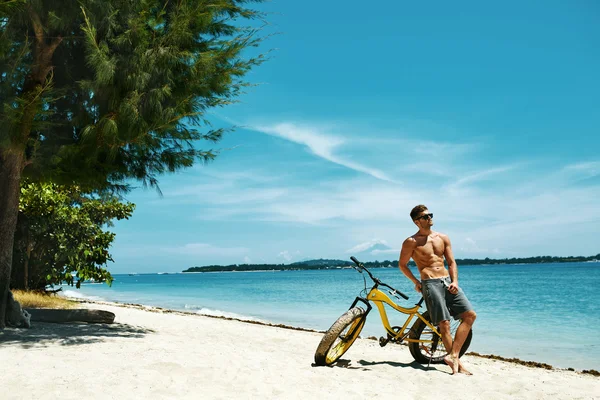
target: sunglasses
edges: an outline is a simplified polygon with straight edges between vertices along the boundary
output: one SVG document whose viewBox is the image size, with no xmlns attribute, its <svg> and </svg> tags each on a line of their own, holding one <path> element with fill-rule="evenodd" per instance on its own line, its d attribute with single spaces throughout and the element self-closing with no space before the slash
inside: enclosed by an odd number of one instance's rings
<svg viewBox="0 0 600 400">
<path fill-rule="evenodd" d="M 433 213 L 428 213 L 423 215 L 422 215 L 416 218 L 415 220 L 426 219 L 433 219 Z"/>
</svg>

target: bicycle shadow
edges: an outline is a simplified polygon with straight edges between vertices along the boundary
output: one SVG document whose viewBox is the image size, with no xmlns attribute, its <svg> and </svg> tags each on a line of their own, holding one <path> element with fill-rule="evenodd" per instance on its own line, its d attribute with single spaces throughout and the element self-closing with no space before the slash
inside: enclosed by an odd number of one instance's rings
<svg viewBox="0 0 600 400">
<path fill-rule="evenodd" d="M 409 368 L 416 369 L 424 371 L 428 371 L 445 372 L 438 369 L 432 365 L 428 367 L 419 363 L 415 361 L 409 363 L 405 363 L 390 361 L 374 361 L 358 360 L 357 363 L 361 365 L 352 365 L 352 361 L 347 359 L 340 359 L 333 364 L 328 367 L 333 368 L 341 368 L 357 370 L 362 370 L 367 371 L 372 369 L 368 367 L 385 364 L 389 365 L 393 367 L 405 368 Z M 316 364 L 312 364 L 313 368 L 317 366 Z"/>
<path fill-rule="evenodd" d="M 409 363 L 405 363 L 390 361 L 373 361 L 359 360 L 358 363 L 365 367 L 386 364 L 392 366 L 392 367 L 409 368 L 425 371 L 433 371 L 444 372 L 439 370 L 433 365 L 427 366 L 419 363 L 415 361 Z M 368 369 L 367 367 L 363 369 Z"/>
</svg>

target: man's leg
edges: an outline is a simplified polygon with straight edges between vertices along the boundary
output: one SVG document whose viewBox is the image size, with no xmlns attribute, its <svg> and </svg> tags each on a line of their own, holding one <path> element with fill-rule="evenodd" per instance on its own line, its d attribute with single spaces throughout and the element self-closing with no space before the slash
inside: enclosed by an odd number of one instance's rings
<svg viewBox="0 0 600 400">
<path fill-rule="evenodd" d="M 440 321 L 439 327 L 440 333 L 442 336 L 442 340 L 444 344 L 445 348 L 448 353 L 444 360 L 452 369 L 454 375 L 458 370 L 459 366 L 459 362 L 451 358 L 452 351 L 453 347 L 453 340 L 451 335 L 450 326 L 450 320 Z"/>
<path fill-rule="evenodd" d="M 451 350 L 449 351 L 447 350 L 453 348 L 453 340 L 451 335 L 450 326 L 450 321 L 448 320 L 444 320 L 439 323 L 439 327 L 440 333 L 442 336 L 442 340 L 447 352 L 451 354 Z"/>
<path fill-rule="evenodd" d="M 459 353 L 469 333 L 476 318 L 476 312 L 471 310 L 461 314 L 461 323 L 457 329 L 454 340 L 450 348 L 452 349 L 448 356 L 444 360 L 452 368 L 453 374 L 460 372 L 471 375 L 471 373 L 465 369 L 459 359 Z"/>
</svg>

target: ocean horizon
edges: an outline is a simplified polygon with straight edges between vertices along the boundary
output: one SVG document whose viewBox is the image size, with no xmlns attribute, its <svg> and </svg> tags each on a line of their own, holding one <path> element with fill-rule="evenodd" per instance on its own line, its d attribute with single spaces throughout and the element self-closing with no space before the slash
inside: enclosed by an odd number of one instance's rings
<svg viewBox="0 0 600 400">
<path fill-rule="evenodd" d="M 592 369 L 600 370 L 600 334 L 597 329 L 600 324 L 600 314 L 597 310 L 600 294 L 595 288 L 600 284 L 600 262 L 578 262 L 574 263 L 473 265 L 459 266 L 459 283 L 469 298 L 478 314 L 469 351 L 549 364 L 559 368 Z M 113 285 L 84 283 L 79 290 L 67 286 L 63 287 L 64 296 L 106 301 L 146 305 L 213 316 L 219 316 L 326 331 L 340 315 L 345 312 L 364 287 L 364 277 L 368 290 L 372 285 L 369 278 L 350 268 L 335 269 L 280 271 L 244 271 L 189 273 L 115 274 Z M 402 291 L 409 296 L 409 300 L 396 301 L 402 306 L 412 306 L 420 299 L 411 282 L 396 268 L 373 268 L 372 273 L 384 282 Z M 386 335 L 375 308 L 369 315 L 361 337 Z M 388 308 L 388 316 L 392 325 L 401 325 L 406 317 Z"/>
</svg>

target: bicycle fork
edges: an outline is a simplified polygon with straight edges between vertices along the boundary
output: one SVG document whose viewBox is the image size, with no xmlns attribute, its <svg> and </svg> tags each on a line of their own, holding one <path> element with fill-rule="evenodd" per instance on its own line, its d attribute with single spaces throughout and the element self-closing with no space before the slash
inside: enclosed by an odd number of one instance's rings
<svg viewBox="0 0 600 400">
<path fill-rule="evenodd" d="M 354 308 L 356 306 L 359 301 L 365 304 L 367 308 L 365 315 L 365 316 L 371 311 L 372 307 L 368 300 L 364 298 L 360 297 L 356 297 L 356 298 L 352 304 L 349 308 L 350 309 Z"/>
<path fill-rule="evenodd" d="M 368 301 L 364 298 L 360 297 L 356 297 L 356 298 L 352 304 L 349 308 L 350 309 L 354 308 L 357 304 L 359 301 L 363 303 L 364 303 L 367 308 L 365 313 L 361 319 L 362 319 L 366 322 L 367 315 L 368 315 L 372 308 L 372 307 Z M 356 324 L 352 331 L 348 332 L 347 336 L 353 337 L 356 329 L 362 329 L 364 325 L 364 323 L 358 323 L 360 324 Z"/>
</svg>

